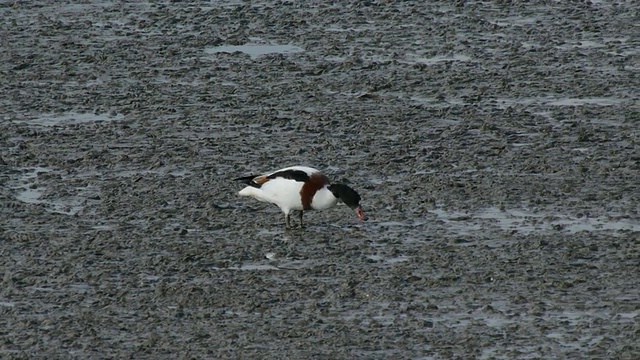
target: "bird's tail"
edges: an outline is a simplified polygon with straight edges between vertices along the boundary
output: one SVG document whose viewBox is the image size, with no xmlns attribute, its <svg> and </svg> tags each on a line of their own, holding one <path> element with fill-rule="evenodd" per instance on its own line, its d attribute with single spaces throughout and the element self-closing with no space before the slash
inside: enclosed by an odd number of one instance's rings
<svg viewBox="0 0 640 360">
<path fill-rule="evenodd" d="M 260 189 L 254 187 L 248 186 L 238 192 L 238 195 L 243 196 L 247 196 L 256 198 L 260 198 L 262 193 Z"/>
</svg>

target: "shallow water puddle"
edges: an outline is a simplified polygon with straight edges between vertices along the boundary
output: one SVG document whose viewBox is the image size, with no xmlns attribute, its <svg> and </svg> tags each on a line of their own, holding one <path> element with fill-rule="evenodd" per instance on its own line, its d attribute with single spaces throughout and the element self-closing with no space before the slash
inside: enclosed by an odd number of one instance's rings
<svg viewBox="0 0 640 360">
<path fill-rule="evenodd" d="M 38 204 L 44 202 L 40 200 L 46 188 L 42 187 L 32 187 L 39 174 L 52 172 L 53 170 L 41 167 L 37 167 L 29 170 L 16 179 L 11 186 L 12 189 L 18 190 L 15 196 L 16 200 L 30 204 Z"/>
<path fill-rule="evenodd" d="M 129 177 L 145 175 L 170 175 L 174 177 L 186 177 L 191 176 L 192 173 L 190 171 L 182 169 L 175 169 L 168 167 L 164 166 L 153 170 L 119 170 L 111 171 L 108 173 L 114 177 Z"/>
<path fill-rule="evenodd" d="M 310 267 L 317 261 L 311 260 L 296 260 L 280 258 L 274 255 L 274 259 L 269 259 L 270 263 L 250 263 L 236 264 L 232 266 L 213 266 L 209 269 L 219 271 L 268 271 L 297 270 Z M 275 261 L 273 260 L 288 260 L 287 262 Z M 268 258 L 270 257 L 266 256 L 264 257 Z"/>
<path fill-rule="evenodd" d="M 242 264 L 244 265 L 236 266 L 232 266 L 224 268 L 218 267 L 212 267 L 213 270 L 230 270 L 253 271 L 276 270 L 281 270 L 281 269 L 275 266 L 266 264 Z"/>
<path fill-rule="evenodd" d="M 40 174 L 59 174 L 59 172 L 52 169 L 40 167 L 21 169 L 24 171 L 21 175 L 13 177 L 8 183 L 9 187 L 16 192 L 14 196 L 16 200 L 29 204 L 45 204 L 50 212 L 68 215 L 74 215 L 80 212 L 85 207 L 83 204 L 88 198 L 98 193 L 98 190 L 92 186 L 78 187 L 72 187 L 76 195 L 55 198 L 54 196 L 45 195 L 50 187 L 42 186 L 43 179 L 39 179 Z"/>
<path fill-rule="evenodd" d="M 40 188 L 38 189 L 25 189 L 18 193 L 15 197 L 17 200 L 30 204 L 38 204 L 43 202 L 39 200 L 41 196 L 42 196 L 44 192 L 44 188 Z"/>
<path fill-rule="evenodd" d="M 607 106 L 611 106 L 619 104 L 623 102 L 623 99 L 613 98 L 565 98 L 563 99 L 558 99 L 554 101 L 548 102 L 547 101 L 547 105 L 554 106 L 573 106 L 590 105 Z"/>
<path fill-rule="evenodd" d="M 408 64 L 417 64 L 432 65 L 436 64 L 440 62 L 453 61 L 463 62 L 470 61 L 472 58 L 466 55 L 458 54 L 454 54 L 450 56 L 418 57 L 409 57 L 405 60 L 400 62 Z"/>
<path fill-rule="evenodd" d="M 524 97 L 520 98 L 499 98 L 495 99 L 496 106 L 501 109 L 503 109 L 517 105 L 536 105 L 559 106 L 581 106 L 585 105 L 606 106 L 612 106 L 621 104 L 626 100 L 624 99 L 610 97 L 584 98 L 565 98 L 543 97 Z"/>
<path fill-rule="evenodd" d="M 374 261 L 380 262 L 384 262 L 386 264 L 393 265 L 398 263 L 405 262 L 411 260 L 411 257 L 407 256 L 390 257 L 386 257 L 379 255 L 368 255 L 366 257 Z"/>
<path fill-rule="evenodd" d="M 523 210 L 513 209 L 500 210 L 494 207 L 474 213 L 450 212 L 440 209 L 429 211 L 435 214 L 439 220 L 443 221 L 452 229 L 464 234 L 477 231 L 481 231 L 488 226 L 493 226 L 505 231 L 513 231 L 526 235 L 537 232 L 560 231 L 572 233 L 582 232 L 609 231 L 613 232 L 622 231 L 640 232 L 640 222 L 624 218 L 590 217 L 573 217 L 561 214 L 534 213 Z"/>
<path fill-rule="evenodd" d="M 49 113 L 40 115 L 26 120 L 14 121 L 17 123 L 22 123 L 30 125 L 49 127 L 54 126 L 78 124 L 105 121 L 114 121 L 123 119 L 125 117 L 120 114 L 115 115 L 101 114 L 84 113 L 66 112 L 68 113 L 57 114 Z"/>
<path fill-rule="evenodd" d="M 562 330 L 547 332 L 544 337 L 556 340 L 556 345 L 581 349 L 589 347 L 599 340 L 601 336 L 589 337 L 583 336 L 578 338 L 575 334 L 577 328 L 593 323 L 595 319 L 604 320 L 610 317 L 609 312 L 573 311 L 548 311 L 540 316 L 533 316 L 522 313 L 517 316 L 507 316 L 509 306 L 499 301 L 490 305 L 500 313 L 488 312 L 484 309 L 480 309 L 473 312 L 459 312 L 455 307 L 448 309 L 442 308 L 443 312 L 432 317 L 425 317 L 424 319 L 434 322 L 436 326 L 444 326 L 450 328 L 469 328 L 486 326 L 488 328 L 496 330 L 503 330 L 511 324 L 536 324 L 542 321 L 550 323 L 557 322 L 563 322 Z M 633 324 L 636 316 L 632 312 L 631 316 L 627 316 L 619 320 L 619 322 Z M 489 356 L 493 352 L 493 348 L 487 348 L 482 352 L 486 354 L 480 358 L 494 358 Z M 514 349 L 522 349 L 522 345 L 514 345 Z M 453 310 L 448 312 L 445 310 Z"/>
<path fill-rule="evenodd" d="M 109 231 L 117 229 L 117 226 L 113 225 L 94 225 L 96 226 L 92 226 L 92 229 L 99 231 Z"/>
<path fill-rule="evenodd" d="M 300 47 L 292 45 L 264 44 L 258 43 L 248 43 L 243 45 L 224 45 L 205 48 L 205 52 L 208 54 L 225 53 L 231 53 L 240 52 L 249 55 L 252 59 L 256 59 L 261 56 L 274 53 L 283 54 L 290 54 L 304 52 L 304 49 Z M 255 38 L 254 40 L 259 40 L 261 39 Z"/>
</svg>

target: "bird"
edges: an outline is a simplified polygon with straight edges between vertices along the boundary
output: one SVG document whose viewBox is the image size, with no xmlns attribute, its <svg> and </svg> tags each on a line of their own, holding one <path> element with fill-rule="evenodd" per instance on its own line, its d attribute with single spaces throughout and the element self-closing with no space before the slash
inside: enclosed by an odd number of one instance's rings
<svg viewBox="0 0 640 360">
<path fill-rule="evenodd" d="M 355 190 L 345 184 L 331 184 L 327 176 L 315 168 L 304 166 L 292 166 L 264 174 L 238 177 L 233 181 L 241 181 L 248 186 L 239 191 L 237 195 L 251 197 L 260 201 L 277 205 L 285 215 L 285 228 L 291 229 L 290 215 L 292 211 L 299 211 L 300 228 L 304 227 L 303 220 L 304 211 L 329 209 L 341 201 L 355 211 L 358 218 L 362 221 L 368 220 L 360 205 L 361 196 Z"/>
</svg>

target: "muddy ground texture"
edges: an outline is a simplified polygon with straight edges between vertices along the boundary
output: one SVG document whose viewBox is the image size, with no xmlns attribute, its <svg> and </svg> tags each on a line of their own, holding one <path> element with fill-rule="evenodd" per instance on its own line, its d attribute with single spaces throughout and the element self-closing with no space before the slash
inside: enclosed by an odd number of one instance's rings
<svg viewBox="0 0 640 360">
<path fill-rule="evenodd" d="M 385 358 L 640 358 L 640 140 L 638 9 L 631 2 L 551 2 L 546 5 L 521 5 L 504 2 L 367 2 L 356 6 L 338 2 L 231 2 L 66 2 L 0 1 L 0 359 L 17 358 L 315 358 L 320 359 Z M 346 206 L 306 215 L 307 228 L 284 231 L 283 216 L 276 207 L 235 196 L 241 187 L 230 178 L 297 164 L 311 165 L 359 190 L 370 220 L 362 224 Z"/>
</svg>

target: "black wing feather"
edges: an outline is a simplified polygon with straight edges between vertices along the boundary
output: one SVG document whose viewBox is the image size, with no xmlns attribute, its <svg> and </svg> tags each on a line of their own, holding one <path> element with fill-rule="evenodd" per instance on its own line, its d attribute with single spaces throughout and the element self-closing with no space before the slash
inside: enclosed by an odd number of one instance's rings
<svg viewBox="0 0 640 360">
<path fill-rule="evenodd" d="M 296 181 L 301 182 L 308 182 L 310 179 L 309 175 L 305 171 L 299 170 L 287 170 L 278 172 L 272 174 L 267 177 L 269 179 L 282 178 Z"/>
<path fill-rule="evenodd" d="M 309 175 L 305 172 L 301 170 L 286 170 L 271 174 L 265 178 L 270 180 L 277 178 L 282 178 L 296 181 L 301 182 L 306 182 L 310 180 Z M 254 180 L 257 178 L 266 179 L 261 175 L 250 175 L 233 179 L 236 181 L 240 181 L 243 183 L 253 187 L 260 188 L 266 181 L 261 182 L 263 183 L 258 183 Z"/>
</svg>

